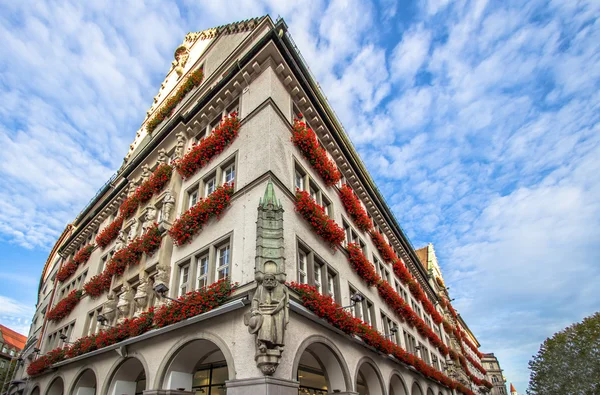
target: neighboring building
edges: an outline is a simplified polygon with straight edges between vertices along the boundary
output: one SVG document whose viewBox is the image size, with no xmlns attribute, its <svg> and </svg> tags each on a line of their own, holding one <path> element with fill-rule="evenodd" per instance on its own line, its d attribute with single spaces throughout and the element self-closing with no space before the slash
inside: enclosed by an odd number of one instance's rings
<svg viewBox="0 0 600 395">
<path fill-rule="evenodd" d="M 12 330 L 5 326 L 0 324 L 0 393 L 4 393 L 12 379 L 13 371 L 20 353 L 24 346 L 27 339 L 26 337 Z"/>
<path fill-rule="evenodd" d="M 506 386 L 506 380 L 504 376 L 498 360 L 494 353 L 485 353 L 483 359 L 482 358 L 483 365 L 487 372 L 486 376 L 487 380 L 493 384 L 491 395 L 507 395 Z"/>
<path fill-rule="evenodd" d="M 510 390 L 511 394 L 509 395 L 518 395 L 518 393 L 516 389 L 515 388 L 511 382 L 510 385 Z"/>
<path fill-rule="evenodd" d="M 467 359 L 466 364 L 470 373 L 480 380 L 486 380 L 485 368 L 482 363 L 482 355 L 478 350 L 480 345 L 474 334 L 469 328 L 461 315 L 450 308 L 443 308 L 445 319 L 453 325 L 458 326 L 463 334 L 460 339 L 451 336 L 450 345 L 453 350 L 458 353 L 464 355 Z M 429 283 L 431 287 L 441 301 L 445 300 L 450 305 L 450 297 L 432 242 L 427 245 L 415 251 L 418 257 L 418 261 L 427 274 Z M 453 377 L 464 383 L 468 383 L 470 380 L 466 370 L 455 364 L 450 364 L 448 374 Z"/>
<path fill-rule="evenodd" d="M 65 230 L 48 259 L 40 282 L 38 303 L 24 356 L 26 362 L 18 392 L 27 395 L 93 395 L 276 394 L 447 395 L 455 392 L 448 386 L 487 392 L 475 383 L 480 375 L 471 364 L 480 358 L 460 341 L 478 345 L 475 338 L 451 306 L 444 285 L 432 281 L 379 192 L 290 37 L 284 22 L 266 16 L 186 35 L 121 168 Z M 349 215 L 340 196 L 346 183 L 357 193 L 357 206 L 365 211 L 369 228 L 359 228 L 357 219 Z M 318 138 L 301 146 L 319 155 L 308 161 L 291 139 L 293 135 L 311 136 L 294 118 L 301 113 Z M 328 160 L 341 172 L 342 180 L 326 182 Z M 378 288 L 348 262 L 366 263 L 363 268 L 377 278 Z M 216 296 L 228 288 L 223 281 L 238 283 L 232 294 L 225 299 Z M 307 211 L 297 202 L 296 191 L 306 192 Z M 211 285 L 211 294 L 197 293 L 192 300 L 187 293 Z M 381 250 L 385 244 L 396 258 L 385 260 Z M 371 328 L 339 312 L 345 308 Z M 375 229 L 382 234 L 378 245 L 369 231 Z M 177 165 L 170 178 L 164 175 L 168 165 Z M 94 242 L 102 244 L 92 250 L 84 247 Z M 209 302 L 214 309 L 199 314 L 204 308 Z M 322 216 L 309 222 L 302 216 Z M 314 200 L 324 209 L 313 208 Z M 180 297 L 180 303 L 167 300 Z"/>
</svg>

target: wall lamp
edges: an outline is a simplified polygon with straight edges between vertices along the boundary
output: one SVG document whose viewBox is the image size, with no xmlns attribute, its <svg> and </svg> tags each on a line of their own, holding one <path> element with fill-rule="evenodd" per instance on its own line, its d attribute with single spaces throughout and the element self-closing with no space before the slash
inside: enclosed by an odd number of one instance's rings
<svg viewBox="0 0 600 395">
<path fill-rule="evenodd" d="M 188 304 L 180 300 L 167 296 L 169 289 L 164 283 L 157 283 L 159 284 L 154 285 L 153 290 L 158 297 L 167 299 L 180 304 Z"/>
<path fill-rule="evenodd" d="M 360 294 L 356 293 L 352 295 L 350 299 L 351 300 L 351 304 L 347 306 L 340 307 L 340 309 L 345 309 L 354 307 L 356 304 L 361 302 L 364 300 L 364 296 L 363 296 Z"/>
<path fill-rule="evenodd" d="M 390 333 L 383 336 L 384 338 L 393 337 L 398 331 L 398 327 L 394 326 L 395 327 L 390 328 Z"/>
</svg>

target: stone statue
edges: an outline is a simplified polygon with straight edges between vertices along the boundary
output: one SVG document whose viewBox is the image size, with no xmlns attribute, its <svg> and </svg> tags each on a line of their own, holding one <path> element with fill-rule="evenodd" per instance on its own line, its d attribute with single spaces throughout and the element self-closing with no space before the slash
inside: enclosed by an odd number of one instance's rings
<svg viewBox="0 0 600 395">
<path fill-rule="evenodd" d="M 129 232 L 128 237 L 128 241 L 129 243 L 134 240 L 137 236 L 138 230 L 139 225 L 137 220 L 135 220 L 132 225 Z"/>
<path fill-rule="evenodd" d="M 151 174 L 150 168 L 147 163 L 142 166 L 142 168 L 141 183 L 146 182 L 144 181 L 148 180 L 152 173 Z"/>
<path fill-rule="evenodd" d="M 117 251 L 125 247 L 127 243 L 127 234 L 125 230 L 121 229 L 117 237 L 115 245 L 115 251 Z"/>
<path fill-rule="evenodd" d="M 260 352 L 264 353 L 268 349 L 274 349 L 283 350 L 284 342 L 284 331 L 289 319 L 288 314 L 289 297 L 286 287 L 277 281 L 275 274 L 265 274 L 263 282 L 258 288 L 253 298 L 251 306 L 251 317 L 261 316 L 256 321 L 256 327 L 248 329 L 252 332 L 257 333 L 257 346 Z"/>
<path fill-rule="evenodd" d="M 133 180 L 129 182 L 128 195 L 129 196 L 131 196 L 136 191 L 137 187 L 137 182 Z"/>
<path fill-rule="evenodd" d="M 117 307 L 119 314 L 119 318 L 118 322 L 122 322 L 129 317 L 130 310 L 131 296 L 131 288 L 129 284 L 125 283 L 123 286 L 123 289 L 119 296 L 118 300 Z"/>
<path fill-rule="evenodd" d="M 171 212 L 174 207 L 175 203 L 175 199 L 170 190 L 167 190 L 163 201 L 163 219 L 168 222 L 170 221 Z"/>
<path fill-rule="evenodd" d="M 177 140 L 175 151 L 175 155 L 177 159 L 181 159 L 182 158 L 184 154 L 186 138 L 184 132 L 181 131 L 176 134 Z"/>
<path fill-rule="evenodd" d="M 102 309 L 102 315 L 107 319 L 106 324 L 110 325 L 114 320 L 116 316 L 117 301 L 115 299 L 115 295 L 111 290 L 107 297 L 107 301 L 103 304 Z"/>
<path fill-rule="evenodd" d="M 140 275 L 140 281 L 137 288 L 136 292 L 134 296 L 134 300 L 136 308 L 135 312 L 134 317 L 138 317 L 147 307 L 148 303 L 148 278 L 146 272 L 142 271 Z"/>
<path fill-rule="evenodd" d="M 179 79 L 182 76 L 185 66 L 189 58 L 189 51 L 186 45 L 182 43 L 176 50 L 174 54 L 175 59 L 172 63 Z"/>
<path fill-rule="evenodd" d="M 168 156 L 166 150 L 163 148 L 158 151 L 158 160 L 159 164 L 166 164 L 168 161 Z"/>
<path fill-rule="evenodd" d="M 145 217 L 145 219 L 142 225 L 142 229 L 143 233 L 147 232 L 148 229 L 152 228 L 155 222 L 156 218 L 156 214 L 157 210 L 154 206 L 150 205 L 146 210 Z"/>
</svg>

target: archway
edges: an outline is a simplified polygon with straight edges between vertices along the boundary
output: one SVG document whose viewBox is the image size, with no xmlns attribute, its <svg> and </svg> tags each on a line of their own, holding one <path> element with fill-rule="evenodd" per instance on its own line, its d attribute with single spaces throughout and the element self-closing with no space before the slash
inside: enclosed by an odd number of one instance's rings
<svg viewBox="0 0 600 395">
<path fill-rule="evenodd" d="M 96 395 L 97 384 L 96 375 L 93 370 L 89 369 L 85 369 L 79 376 L 76 380 L 72 390 L 71 395 Z"/>
<path fill-rule="evenodd" d="M 30 395 L 40 395 L 41 391 L 40 392 L 40 387 L 36 385 L 30 393 Z"/>
<path fill-rule="evenodd" d="M 46 390 L 46 395 L 63 395 L 64 393 L 64 383 L 62 378 L 60 377 L 56 377 L 51 383 L 47 391 Z"/>
<path fill-rule="evenodd" d="M 325 341 L 316 341 L 312 342 L 308 338 L 299 349 L 295 359 L 293 370 L 294 379 L 300 382 L 299 393 L 303 394 L 318 395 L 351 390 L 348 381 L 348 369 L 336 348 L 334 352 L 334 346 L 326 344 Z"/>
<path fill-rule="evenodd" d="M 378 370 L 377 371 L 373 362 L 365 359 L 359 362 L 356 377 L 356 390 L 359 395 L 383 395 L 385 393 L 381 376 Z"/>
<path fill-rule="evenodd" d="M 216 344 L 211 341 L 203 339 L 196 339 L 185 344 L 173 353 L 171 360 L 168 364 L 163 376 L 162 389 L 182 389 L 186 391 L 192 391 L 198 394 L 209 395 L 226 395 L 226 389 L 225 382 L 230 379 L 230 366 L 228 366 L 227 358 L 221 349 Z"/>
<path fill-rule="evenodd" d="M 412 384 L 411 395 L 423 395 L 423 393 L 420 387 L 416 381 Z"/>
<path fill-rule="evenodd" d="M 432 389 L 430 388 L 428 388 L 427 391 L 427 395 L 435 395 Z"/>
<path fill-rule="evenodd" d="M 146 373 L 143 364 L 136 357 L 131 357 L 124 360 L 119 366 L 114 373 L 109 386 L 107 394 L 110 395 L 140 395 L 147 389 L 146 380 Z"/>
<path fill-rule="evenodd" d="M 392 395 L 408 395 L 408 392 L 405 384 L 401 377 L 397 374 L 393 374 L 390 381 L 390 385 L 389 394 Z"/>
</svg>

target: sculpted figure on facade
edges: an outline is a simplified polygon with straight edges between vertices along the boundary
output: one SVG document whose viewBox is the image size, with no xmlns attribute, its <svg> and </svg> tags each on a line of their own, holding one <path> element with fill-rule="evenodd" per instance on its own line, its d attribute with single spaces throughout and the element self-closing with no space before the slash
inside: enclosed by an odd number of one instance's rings
<svg viewBox="0 0 600 395">
<path fill-rule="evenodd" d="M 181 77 L 184 71 L 184 68 L 189 58 L 189 51 L 186 45 L 182 43 L 176 50 L 174 54 L 175 59 L 172 64 L 179 79 Z"/>
<path fill-rule="evenodd" d="M 148 180 L 152 173 L 151 174 L 150 168 L 148 164 L 144 164 L 142 167 L 142 171 L 141 180 L 140 184 Z"/>
<path fill-rule="evenodd" d="M 142 229 L 143 233 L 144 233 L 154 225 L 156 218 L 156 212 L 157 212 L 156 208 L 152 205 L 151 205 L 147 207 L 146 212 L 144 217 L 144 221 L 142 225 Z"/>
<path fill-rule="evenodd" d="M 129 243 L 131 242 L 137 237 L 139 225 L 138 220 L 134 220 L 132 225 L 129 231 L 128 237 L 128 241 Z"/>
<path fill-rule="evenodd" d="M 158 150 L 158 163 L 161 164 L 166 164 L 168 161 L 168 156 L 165 148 Z"/>
<path fill-rule="evenodd" d="M 175 155 L 177 159 L 181 159 L 184 155 L 185 146 L 186 140 L 185 133 L 181 131 L 176 134 L 177 140 L 175 151 Z"/>
<path fill-rule="evenodd" d="M 175 203 L 175 198 L 172 193 L 170 189 L 167 189 L 163 202 L 163 219 L 168 222 L 170 222 L 171 213 L 174 207 Z"/>
<path fill-rule="evenodd" d="M 129 183 L 128 192 L 128 196 L 130 196 L 134 194 L 137 188 L 138 183 L 134 180 L 131 180 Z"/>
<path fill-rule="evenodd" d="M 132 293 L 131 287 L 129 284 L 125 283 L 123 286 L 122 292 L 120 293 L 117 305 L 117 309 L 119 314 L 119 318 L 118 322 L 122 322 L 129 317 L 131 301 L 132 297 L 131 293 Z"/>
<path fill-rule="evenodd" d="M 136 292 L 134 296 L 135 308 L 135 312 L 134 316 L 137 317 L 143 312 L 145 311 L 148 305 L 148 277 L 145 271 L 140 272 L 140 280 Z"/>
<path fill-rule="evenodd" d="M 107 301 L 103 304 L 102 309 L 102 315 L 106 318 L 108 326 L 112 323 L 116 317 L 117 301 L 115 295 L 112 291 L 107 294 Z"/>
<path fill-rule="evenodd" d="M 127 233 L 125 229 L 121 229 L 117 237 L 115 244 L 115 251 L 121 250 L 123 248 L 127 245 Z"/>
</svg>

